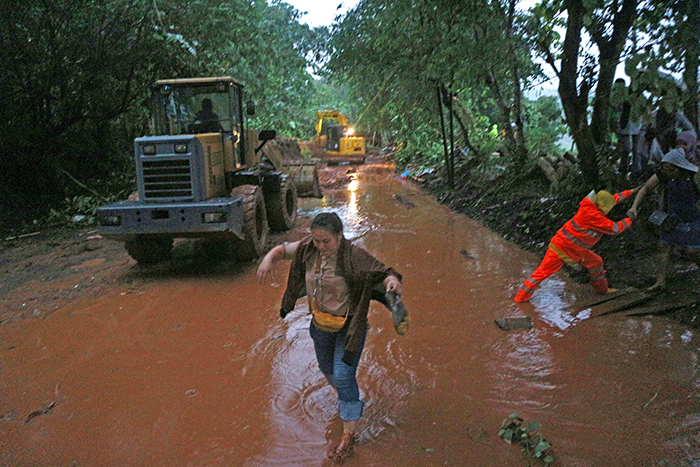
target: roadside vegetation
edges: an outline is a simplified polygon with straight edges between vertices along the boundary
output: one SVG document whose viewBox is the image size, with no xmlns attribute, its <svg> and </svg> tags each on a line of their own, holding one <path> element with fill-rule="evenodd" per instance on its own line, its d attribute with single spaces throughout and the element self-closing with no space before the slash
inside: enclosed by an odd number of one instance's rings
<svg viewBox="0 0 700 467">
<path fill-rule="evenodd" d="M 698 127 L 699 10 L 690 2 L 678 0 L 545 0 L 527 9 L 515 0 L 469 1 L 364 0 L 329 27 L 311 28 L 300 22 L 301 13 L 282 1 L 209 0 L 157 2 L 149 0 L 58 0 L 50 2 L 8 0 L 0 6 L 0 99 L 0 235 L 8 236 L 56 225 L 91 224 L 98 205 L 127 197 L 135 188 L 132 139 L 149 133 L 150 88 L 157 78 L 231 75 L 246 84 L 247 98 L 255 101 L 259 112 L 252 125 L 306 141 L 314 135 L 315 111 L 326 107 L 340 110 L 380 148 L 391 146 L 399 171 L 432 169 L 422 180 L 444 202 L 476 218 L 534 252 L 540 252 L 554 231 L 571 216 L 582 196 L 592 189 L 619 190 L 637 185 L 648 173 L 631 177 L 620 168 L 618 145 L 613 128 L 616 107 L 623 99 L 631 103 L 631 119 L 649 120 L 653 109 L 681 110 Z M 623 63 L 629 85 L 622 93 L 613 86 L 616 70 Z M 639 235 L 639 242 L 651 242 L 643 255 L 653 254 L 653 235 Z M 657 71 L 672 73 L 677 79 L 664 79 Z M 557 93 L 537 94 L 542 85 Z"/>
</svg>

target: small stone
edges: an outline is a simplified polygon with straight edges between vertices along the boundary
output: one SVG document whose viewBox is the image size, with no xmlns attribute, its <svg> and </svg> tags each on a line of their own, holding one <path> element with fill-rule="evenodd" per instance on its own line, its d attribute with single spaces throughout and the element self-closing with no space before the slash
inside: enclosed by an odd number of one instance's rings
<svg viewBox="0 0 700 467">
<path fill-rule="evenodd" d="M 530 330 L 533 326 L 531 318 L 528 316 L 502 316 L 493 320 L 497 326 L 501 329 L 507 331 L 522 329 Z"/>
</svg>

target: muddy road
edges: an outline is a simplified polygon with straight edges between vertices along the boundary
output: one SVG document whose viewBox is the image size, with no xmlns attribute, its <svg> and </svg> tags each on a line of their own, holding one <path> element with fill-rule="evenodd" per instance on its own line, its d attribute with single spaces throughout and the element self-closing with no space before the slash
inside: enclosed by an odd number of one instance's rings
<svg viewBox="0 0 700 467">
<path fill-rule="evenodd" d="M 344 219 L 346 236 L 404 274 L 405 302 L 413 319 L 407 336 L 395 335 L 389 312 L 376 304 L 370 312 L 370 328 L 357 379 L 366 404 L 357 444 L 346 466 L 528 466 L 530 459 L 497 436 L 503 419 L 517 411 L 527 422 L 539 421 L 541 434 L 554 445 L 551 452 L 560 466 L 700 466 L 700 337 L 694 332 L 661 317 L 627 317 L 615 315 L 587 319 L 581 304 L 596 298 L 585 286 L 555 276 L 544 284 L 534 303 L 517 306 L 511 300 L 522 281 L 540 261 L 469 219 L 448 210 L 407 182 L 396 179 L 387 166 L 371 165 L 360 167 L 346 188 L 328 192 L 325 198 L 299 200 L 304 220 L 323 210 L 334 210 Z M 70 466 L 331 466 L 325 458 L 326 446 L 341 433 L 333 394 L 317 368 L 308 332 L 309 316 L 303 299 L 285 321 L 277 315 L 286 277 L 286 263 L 277 265 L 275 283 L 262 286 L 255 283 L 255 264 L 204 261 L 199 251 L 182 246 L 172 261 L 144 270 L 123 257 L 116 262 L 124 271 L 117 281 L 100 280 L 101 261 L 93 263 L 93 283 L 102 284 L 102 294 L 68 301 L 53 313 L 5 321 L 0 328 L 0 464 Z M 504 332 L 494 325 L 494 317 L 527 313 L 534 322 L 533 330 Z M 303 233 L 298 231 L 282 237 L 296 239 Z"/>
</svg>

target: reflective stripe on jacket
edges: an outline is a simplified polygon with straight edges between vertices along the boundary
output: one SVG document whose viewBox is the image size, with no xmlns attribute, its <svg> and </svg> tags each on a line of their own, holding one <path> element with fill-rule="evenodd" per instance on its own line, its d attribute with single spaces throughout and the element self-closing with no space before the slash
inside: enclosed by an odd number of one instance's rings
<svg viewBox="0 0 700 467">
<path fill-rule="evenodd" d="M 600 239 L 604 234 L 611 235 L 619 234 L 631 226 L 632 221 L 629 217 L 616 222 L 607 218 L 590 199 L 586 197 L 581 201 L 577 212 L 572 219 L 565 224 L 556 234 L 551 241 L 550 247 L 561 257 L 561 252 L 568 256 L 571 260 L 578 261 L 581 250 L 590 250 Z M 630 189 L 614 195 L 616 204 L 631 197 L 633 193 Z"/>
</svg>

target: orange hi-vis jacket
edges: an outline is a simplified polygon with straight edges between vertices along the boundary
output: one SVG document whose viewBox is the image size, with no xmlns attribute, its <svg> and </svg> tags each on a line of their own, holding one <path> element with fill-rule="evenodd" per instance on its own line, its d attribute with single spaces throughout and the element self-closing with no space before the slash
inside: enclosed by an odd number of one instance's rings
<svg viewBox="0 0 700 467">
<path fill-rule="evenodd" d="M 632 221 L 629 217 L 617 222 L 608 219 L 604 213 L 587 197 L 581 201 L 577 212 L 572 219 L 565 224 L 555 235 L 551 240 L 549 247 L 563 260 L 568 263 L 575 263 L 580 261 L 592 247 L 596 245 L 604 234 L 612 235 L 619 234 L 631 226 Z M 626 190 L 613 196 L 616 204 L 631 197 L 633 190 Z"/>
<path fill-rule="evenodd" d="M 591 250 L 604 234 L 619 234 L 632 225 L 631 219 L 626 218 L 618 222 L 610 221 L 593 201 L 586 197 L 580 203 L 579 209 L 572 219 L 565 224 L 555 235 L 552 239 L 546 254 L 539 266 L 525 282 L 515 297 L 514 302 L 521 302 L 528 301 L 540 285 L 543 280 L 560 270 L 564 263 L 572 264 L 578 263 L 585 267 L 588 271 L 592 287 L 599 292 L 608 292 L 608 283 L 603 265 L 603 259 Z M 632 196 L 633 190 L 627 190 L 612 196 L 616 204 Z"/>
</svg>

